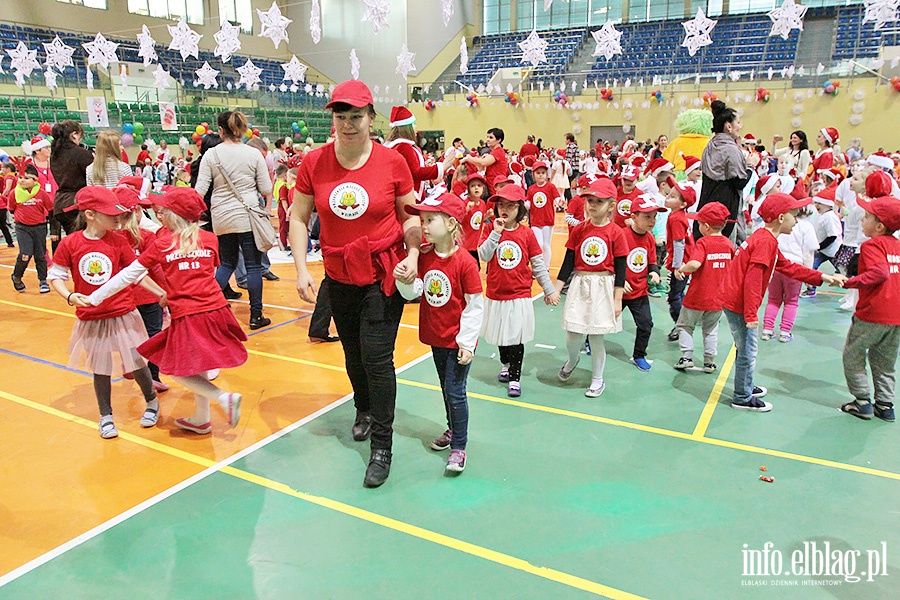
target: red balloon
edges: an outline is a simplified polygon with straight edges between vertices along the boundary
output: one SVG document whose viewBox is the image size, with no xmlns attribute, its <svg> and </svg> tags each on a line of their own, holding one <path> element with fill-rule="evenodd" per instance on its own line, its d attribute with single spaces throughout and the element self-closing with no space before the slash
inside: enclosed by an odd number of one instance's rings
<svg viewBox="0 0 900 600">
<path fill-rule="evenodd" d="M 195 132 L 192 134 L 192 138 L 195 143 L 199 143 L 199 142 L 201 139 L 201 135 Z"/>
<path fill-rule="evenodd" d="M 38 128 L 39 133 L 46 135 L 48 135 L 51 133 L 52 127 L 50 123 L 46 122 L 41 122 Z"/>
<path fill-rule="evenodd" d="M 259 129 L 255 128 L 251 130 L 253 131 L 252 132 L 253 136 L 259 136 L 260 134 Z"/>
</svg>

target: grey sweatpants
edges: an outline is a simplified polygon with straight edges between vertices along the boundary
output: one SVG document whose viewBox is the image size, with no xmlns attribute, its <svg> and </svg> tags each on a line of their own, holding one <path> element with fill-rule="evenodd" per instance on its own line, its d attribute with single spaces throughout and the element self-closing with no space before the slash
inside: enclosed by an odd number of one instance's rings
<svg viewBox="0 0 900 600">
<path fill-rule="evenodd" d="M 679 330 L 679 346 L 684 358 L 693 359 L 694 344 L 693 335 L 695 327 L 700 326 L 703 335 L 704 357 L 704 363 L 712 362 L 717 354 L 717 340 L 718 324 L 723 311 L 699 311 L 682 307 L 676 326 Z"/>
<path fill-rule="evenodd" d="M 870 402 L 872 397 L 870 391 L 866 366 L 867 357 L 872 373 L 872 378 L 874 385 L 874 400 L 877 404 L 892 406 L 894 398 L 895 378 L 895 365 L 900 347 L 900 326 L 872 323 L 860 320 L 854 316 L 847 336 L 843 353 L 843 364 L 845 377 L 850 393 L 860 402 Z"/>
</svg>

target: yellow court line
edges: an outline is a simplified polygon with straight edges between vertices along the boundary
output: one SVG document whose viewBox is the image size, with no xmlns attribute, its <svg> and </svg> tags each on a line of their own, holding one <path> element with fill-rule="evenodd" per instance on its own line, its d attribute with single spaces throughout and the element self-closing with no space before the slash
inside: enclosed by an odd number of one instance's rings
<svg viewBox="0 0 900 600">
<path fill-rule="evenodd" d="M 222 466 L 219 472 L 336 512 L 429 542 L 554 582 L 615 600 L 645 600 L 639 596 L 564 572 L 545 567 L 536 566 L 522 559 L 423 528 L 329 498 L 300 492 L 283 483 L 230 466 Z M 119 438 L 136 444 L 187 461 L 205 468 L 217 467 L 217 462 L 150 440 L 120 431 Z M 96 429 L 94 422 L 0 390 L 0 397 L 13 402 L 77 424 Z"/>
<path fill-rule="evenodd" d="M 693 433 L 693 437 L 700 438 L 705 437 L 706 432 L 710 423 L 714 412 L 726 383 L 736 357 L 736 347 L 732 344 L 730 351 L 723 365 L 712 390 Z"/>
<path fill-rule="evenodd" d="M 260 351 L 247 349 L 248 354 L 267 358 L 289 362 L 340 372 L 346 372 L 345 368 L 328 364 L 276 354 Z"/>
<path fill-rule="evenodd" d="M 15 307 L 62 316 L 71 318 L 75 318 L 75 314 L 58 311 L 30 305 L 4 300 L 0 300 L 0 304 L 3 304 Z"/>
</svg>

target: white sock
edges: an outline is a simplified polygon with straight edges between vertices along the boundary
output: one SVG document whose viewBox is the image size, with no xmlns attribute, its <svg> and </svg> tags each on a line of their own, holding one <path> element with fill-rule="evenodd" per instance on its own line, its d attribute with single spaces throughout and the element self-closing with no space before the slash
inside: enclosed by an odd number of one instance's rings
<svg viewBox="0 0 900 600">
<path fill-rule="evenodd" d="M 148 409 L 152 409 L 158 411 L 159 409 L 159 405 L 158 398 L 154 398 L 153 400 L 149 401 L 146 405 Z"/>
<path fill-rule="evenodd" d="M 606 352 L 603 334 L 593 334 L 588 336 L 591 347 L 592 371 L 592 386 L 595 381 L 602 382 L 606 359 Z"/>
<path fill-rule="evenodd" d="M 567 332 L 566 337 L 566 344 L 568 356 L 563 368 L 567 373 L 573 371 L 576 367 L 580 359 L 581 351 L 584 346 L 584 334 L 571 332 Z"/>
</svg>

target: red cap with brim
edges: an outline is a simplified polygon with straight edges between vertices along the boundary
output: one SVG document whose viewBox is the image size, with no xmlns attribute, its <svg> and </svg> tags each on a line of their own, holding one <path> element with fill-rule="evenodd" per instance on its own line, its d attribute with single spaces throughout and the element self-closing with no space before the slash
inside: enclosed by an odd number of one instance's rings
<svg viewBox="0 0 900 600">
<path fill-rule="evenodd" d="M 549 169 L 549 168 L 546 162 L 542 161 L 538 161 L 533 163 L 532 167 L 532 171 L 535 171 L 542 168 L 545 169 Z"/>
<path fill-rule="evenodd" d="M 510 201 L 520 201 L 524 202 L 526 199 L 526 192 L 521 186 L 514 184 L 504 186 L 501 190 L 496 191 L 488 200 L 496 202 L 502 199 Z"/>
<path fill-rule="evenodd" d="M 170 210 L 181 217 L 191 222 L 196 222 L 207 208 L 202 196 L 192 188 L 182 187 L 166 186 L 162 195 L 155 195 L 151 197 L 153 204 Z"/>
<path fill-rule="evenodd" d="M 885 226 L 888 230 L 892 232 L 900 230 L 900 200 L 891 196 L 883 196 L 865 200 L 861 199 L 859 203 L 860 207 L 876 216 Z"/>
<path fill-rule="evenodd" d="M 715 226 L 723 226 L 727 223 L 736 221 L 729 219 L 730 213 L 728 209 L 724 204 L 717 202 L 710 202 L 699 209 L 696 213 L 688 214 L 688 218 L 704 223 Z"/>
<path fill-rule="evenodd" d="M 686 205 L 686 207 L 691 207 L 696 203 L 697 199 L 696 190 L 692 186 L 681 183 L 673 186 L 678 190 L 682 200 Z"/>
<path fill-rule="evenodd" d="M 779 216 L 792 210 L 804 207 L 812 203 L 812 198 L 797 199 L 787 194 L 779 193 L 775 193 L 767 196 L 761 204 L 757 212 L 766 224 L 778 219 Z"/>
<path fill-rule="evenodd" d="M 502 175 L 498 175 L 491 183 L 492 187 L 496 190 L 496 186 L 504 184 L 516 184 L 510 177 Z"/>
<path fill-rule="evenodd" d="M 131 186 L 125 185 L 118 185 L 112 188 L 112 190 L 121 205 L 133 210 L 141 204 L 141 200 L 137 192 Z"/>
<path fill-rule="evenodd" d="M 358 80 L 349 80 L 343 82 L 335 87 L 331 99 L 325 106 L 326 109 L 331 108 L 336 104 L 342 103 L 355 107 L 360 108 L 374 103 L 372 93 L 366 84 Z"/>
<path fill-rule="evenodd" d="M 473 182 L 477 181 L 482 183 L 486 188 L 488 184 L 484 176 L 477 172 L 468 176 L 466 180 L 466 185 Z"/>
<path fill-rule="evenodd" d="M 608 178 L 602 178 L 593 182 L 585 189 L 581 189 L 581 196 L 591 196 L 602 199 L 615 199 L 618 195 L 615 185 Z"/>
<path fill-rule="evenodd" d="M 632 213 L 642 213 L 667 212 L 666 208 L 659 205 L 652 194 L 644 194 L 639 197 L 639 199 L 631 204 L 630 211 Z"/>
<path fill-rule="evenodd" d="M 465 220 L 466 210 L 466 205 L 464 201 L 454 194 L 445 192 L 435 197 L 428 197 L 418 204 L 403 206 L 406 213 L 413 215 L 418 215 L 422 212 L 440 212 L 452 217 L 461 223 Z"/>
<path fill-rule="evenodd" d="M 76 203 L 64 209 L 65 213 L 76 210 L 90 210 L 111 216 L 115 216 L 127 213 L 131 211 L 129 207 L 122 205 L 121 201 L 113 191 L 102 186 L 86 186 L 77 192 L 75 197 Z"/>
</svg>

